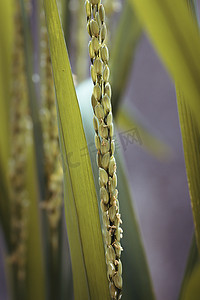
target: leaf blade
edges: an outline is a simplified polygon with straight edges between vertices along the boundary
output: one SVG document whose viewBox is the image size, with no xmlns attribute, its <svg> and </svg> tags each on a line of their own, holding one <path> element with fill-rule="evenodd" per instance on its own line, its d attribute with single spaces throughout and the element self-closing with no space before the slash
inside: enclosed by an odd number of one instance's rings
<svg viewBox="0 0 200 300">
<path fill-rule="evenodd" d="M 199 281 L 200 277 L 200 264 L 198 263 L 194 269 L 188 282 L 186 285 L 182 300 L 188 300 L 192 299 L 193 300 L 197 300 L 199 299 L 200 289 Z"/>
<path fill-rule="evenodd" d="M 181 89 L 185 95 L 189 105 L 194 115 L 199 128 L 200 128 L 200 119 L 198 113 L 200 109 L 200 87 L 199 83 L 200 77 L 200 66 L 198 60 L 200 52 L 200 41 L 198 29 L 194 20 L 188 10 L 187 5 L 184 1 L 174 0 L 176 1 L 165 0 L 161 1 L 157 0 L 150 1 L 146 0 L 141 1 L 137 0 L 130 0 L 132 4 L 135 8 L 140 18 L 145 26 L 152 41 L 169 72 L 174 80 Z M 177 16 L 177 11 L 179 12 L 178 17 Z"/>
<path fill-rule="evenodd" d="M 1 179 L 0 188 L 0 222 L 2 226 L 6 240 L 9 245 L 10 242 L 10 201 L 8 193 L 8 172 L 9 148 L 9 117 L 10 109 L 9 111 L 10 95 L 11 71 L 12 53 L 13 31 L 13 6 L 12 0 L 6 1 L 0 1 L 0 18 L 1 20 L 0 37 L 1 44 L 0 49 L 0 118 L 1 122 L 0 131 L 0 175 Z"/>
<path fill-rule="evenodd" d="M 73 212 L 66 209 L 66 214 L 66 218 L 70 218 L 70 214 L 73 213 L 73 219 L 71 215 L 71 222 L 67 221 L 69 240 L 75 242 L 70 244 L 71 254 L 76 252 L 75 244 L 80 247 L 79 255 L 81 255 L 81 249 L 83 249 L 84 263 L 85 268 L 89 292 L 91 299 L 110 299 L 106 274 L 106 269 L 103 244 L 100 225 L 96 195 L 90 161 L 87 155 L 83 158 L 80 152 L 80 148 L 85 148 L 88 154 L 87 144 L 85 137 L 79 108 L 72 77 L 70 65 L 61 27 L 55 0 L 48 1 L 44 0 L 44 4 L 48 31 L 50 48 L 57 101 L 58 120 L 60 119 L 61 148 L 65 148 L 63 155 L 65 171 L 65 180 L 69 175 L 71 180 L 65 181 L 67 192 L 71 193 L 71 200 Z M 77 295 L 81 295 L 83 290 L 84 295 L 87 295 L 87 287 L 82 285 L 81 281 L 74 280 L 74 290 L 78 293 L 74 296 L 79 299 Z M 76 259 L 72 255 L 72 266 L 74 278 L 79 278 L 80 269 L 77 269 Z M 73 232 L 76 228 L 76 240 L 73 240 Z M 81 238 L 82 246 L 78 238 L 79 233 Z M 72 224 L 75 224 L 79 227 L 73 228 Z M 69 204 L 66 199 L 66 208 Z M 73 199 L 75 199 L 75 207 L 73 204 Z M 76 223 L 76 215 L 79 219 Z"/>
<path fill-rule="evenodd" d="M 200 148 L 199 144 L 200 138 L 199 131 L 196 125 L 195 121 L 188 104 L 187 103 L 185 97 L 181 91 L 177 87 L 177 100 L 179 116 L 179 120 L 181 129 L 182 139 L 184 151 L 185 162 L 186 168 L 190 195 L 192 206 L 194 222 L 195 226 L 195 230 L 197 245 L 200 253 L 200 222 L 199 218 L 200 212 L 200 184 L 199 180 L 200 176 Z"/>
</svg>

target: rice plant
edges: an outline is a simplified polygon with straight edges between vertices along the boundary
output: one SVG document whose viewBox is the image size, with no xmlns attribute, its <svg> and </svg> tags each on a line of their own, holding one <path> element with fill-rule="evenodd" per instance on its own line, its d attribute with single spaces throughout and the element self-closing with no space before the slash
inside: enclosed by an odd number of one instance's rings
<svg viewBox="0 0 200 300">
<path fill-rule="evenodd" d="M 200 40 L 198 24 L 198 1 L 143 0 L 109 0 L 65 0 L 9 0 L 0 2 L 1 27 L 0 32 L 0 226 L 0 248 L 2 283 L 0 278 L 0 299 L 46 299 L 50 300 L 61 299 L 91 300 L 102 299 L 150 300 L 157 299 L 157 291 L 154 292 L 152 273 L 149 268 L 137 215 L 132 199 L 129 175 L 124 161 L 123 138 L 124 133 L 127 144 L 130 137 L 157 159 L 163 160 L 169 153 L 169 147 L 151 131 L 142 119 L 138 120 L 137 112 L 124 104 L 124 97 L 128 83 L 132 80 L 131 69 L 141 36 L 145 31 L 175 85 L 179 118 L 195 232 L 188 258 L 183 277 L 178 299 L 183 300 L 195 300 L 200 298 L 199 280 L 200 222 L 200 193 L 199 172 L 200 168 L 199 131 L 200 66 L 198 60 L 200 49 Z M 135 157 L 133 152 L 127 161 Z"/>
</svg>

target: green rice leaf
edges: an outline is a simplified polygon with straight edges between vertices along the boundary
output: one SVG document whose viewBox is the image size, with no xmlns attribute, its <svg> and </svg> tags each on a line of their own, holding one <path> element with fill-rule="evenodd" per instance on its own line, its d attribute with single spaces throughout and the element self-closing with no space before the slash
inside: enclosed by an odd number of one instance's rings
<svg viewBox="0 0 200 300">
<path fill-rule="evenodd" d="M 177 88 L 177 100 L 179 116 L 183 145 L 187 175 L 190 195 L 192 207 L 194 221 L 197 246 L 200 253 L 200 217 L 199 219 L 200 213 L 200 135 L 193 115 L 186 99 L 182 92 Z"/>
<path fill-rule="evenodd" d="M 191 275 L 199 260 L 199 254 L 197 244 L 200 245 L 199 236 L 199 226 L 198 217 L 199 211 L 198 207 L 199 201 L 199 191 L 198 193 L 199 180 L 194 176 L 199 176 L 199 172 L 195 167 L 197 162 L 199 165 L 199 150 L 197 150 L 199 146 L 199 139 L 200 141 L 199 131 L 194 120 L 194 118 L 190 111 L 190 109 L 183 95 L 177 87 L 177 98 L 179 117 L 182 136 L 186 167 L 188 180 L 189 184 L 189 190 L 191 199 L 194 218 L 195 223 L 196 227 L 196 239 L 194 236 L 193 238 L 191 247 L 185 272 L 182 283 L 180 292 L 179 299 L 184 299 L 187 289 L 189 280 L 190 282 Z M 188 7 L 190 12 L 196 17 L 196 0 L 187 0 Z M 192 147 L 190 147 L 190 142 L 191 144 Z"/>
<path fill-rule="evenodd" d="M 11 68 L 12 53 L 13 39 L 13 5 L 12 0 L 6 1 L 0 1 L 0 17 L 1 21 L 0 32 L 0 118 L 1 122 L 0 131 L 0 155 L 3 159 L 6 166 L 8 155 L 9 155 L 8 146 L 9 136 L 8 138 L 9 128 L 9 114 L 10 92 Z"/>
<path fill-rule="evenodd" d="M 110 299 L 106 269 L 102 236 L 98 211 L 98 206 L 90 159 L 82 154 L 81 150 L 88 151 L 79 108 L 75 90 L 69 61 L 65 43 L 55 0 L 44 0 L 44 4 L 48 31 L 51 56 L 57 101 L 57 106 L 61 147 L 63 161 L 64 175 L 65 202 L 66 222 L 71 253 L 75 299 Z"/>
<path fill-rule="evenodd" d="M 10 232 L 9 227 L 10 217 L 9 212 L 10 208 L 9 208 L 8 181 L 8 169 L 9 147 L 9 114 L 10 92 L 11 68 L 12 47 L 13 33 L 13 9 L 12 0 L 6 1 L 0 1 L 0 17 L 1 21 L 0 32 L 0 118 L 1 122 L 0 131 L 0 223 L 2 226 L 5 238 L 9 245 L 9 236 Z"/>
<path fill-rule="evenodd" d="M 200 41 L 199 32 L 195 21 L 188 9 L 186 1 L 156 0 L 148 1 L 150 0 L 129 0 L 136 10 L 148 33 L 150 38 L 163 61 L 170 74 L 185 96 L 188 104 L 194 116 L 199 128 L 200 128 L 200 120 L 199 116 L 200 106 L 200 66 L 199 62 L 200 48 Z"/>
<path fill-rule="evenodd" d="M 199 283 L 200 279 L 200 265 L 198 262 L 198 264 L 194 269 L 190 278 L 188 281 L 187 286 L 186 284 L 185 290 L 183 295 L 182 300 L 199 300 L 200 291 L 200 287 Z"/>
</svg>

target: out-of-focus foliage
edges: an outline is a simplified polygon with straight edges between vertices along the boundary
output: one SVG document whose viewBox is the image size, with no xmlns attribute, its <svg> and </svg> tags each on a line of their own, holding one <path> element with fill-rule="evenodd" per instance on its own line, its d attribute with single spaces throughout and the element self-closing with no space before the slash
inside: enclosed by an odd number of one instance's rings
<svg viewBox="0 0 200 300">
<path fill-rule="evenodd" d="M 142 1 L 138 0 L 130 0 L 137 13 L 145 27 L 153 44 L 157 50 L 165 65 L 174 80 L 184 94 L 187 102 L 194 116 L 200 130 L 200 120 L 199 116 L 200 106 L 200 87 L 199 83 L 200 77 L 200 66 L 199 62 L 200 44 L 199 32 L 195 20 L 189 12 L 187 5 L 185 1 L 174 0 L 173 2 L 170 0 L 154 0 L 150 1 L 146 0 Z"/>
<path fill-rule="evenodd" d="M 159 159 L 164 160 L 169 158 L 171 154 L 171 150 L 170 149 L 167 145 L 154 135 L 152 134 L 150 129 L 149 128 L 139 117 L 136 110 L 133 111 L 132 109 L 127 106 L 123 105 L 121 105 L 118 110 L 116 116 L 116 122 L 121 131 L 135 130 L 136 132 L 136 141 L 139 145 L 143 147 L 153 155 Z M 138 134 L 138 139 L 137 137 Z"/>
<path fill-rule="evenodd" d="M 0 6 L 0 17 L 1 21 L 0 34 L 0 118 L 1 122 L 0 131 L 0 171 L 1 175 L 0 186 L 0 218 L 5 234 L 6 238 L 9 244 L 9 226 L 10 228 L 9 221 L 10 221 L 9 214 L 8 184 L 8 168 L 9 146 L 9 114 L 10 92 L 10 88 L 11 58 L 13 34 L 13 9 L 12 0 L 6 1 L 1 1 Z"/>
<path fill-rule="evenodd" d="M 111 59 L 110 63 L 111 73 L 111 83 L 113 92 L 112 96 L 113 114 L 116 114 L 120 105 L 120 100 L 122 100 L 122 97 L 127 84 L 132 65 L 135 52 L 142 30 L 142 27 L 131 6 L 130 1 L 125 1 L 121 17 L 115 33 L 115 35 L 112 43 L 113 47 L 111 49 Z"/>
<path fill-rule="evenodd" d="M 191 248 L 189 254 L 187 263 L 184 275 L 182 282 L 182 284 L 179 297 L 180 300 L 184 299 L 185 293 L 186 288 L 187 290 L 188 280 L 189 282 L 192 275 L 194 269 L 197 265 L 199 261 L 199 255 L 196 243 L 196 240 L 194 236 L 193 238 Z"/>
<path fill-rule="evenodd" d="M 193 271 L 190 278 L 189 279 L 185 287 L 185 289 L 184 294 L 182 299 L 185 300 L 197 300 L 199 299 L 200 291 L 199 281 L 200 275 L 200 266 L 198 263 L 193 270 Z"/>
<path fill-rule="evenodd" d="M 179 115 L 180 124 L 183 144 L 185 160 L 186 167 L 187 173 L 189 190 L 192 206 L 195 227 L 195 231 L 197 243 L 197 246 L 200 252 L 200 217 L 199 219 L 200 211 L 200 179 L 199 181 L 200 175 L 200 145 L 199 147 L 200 138 L 199 131 L 190 108 L 186 99 L 182 92 L 177 87 L 177 99 Z"/>
</svg>

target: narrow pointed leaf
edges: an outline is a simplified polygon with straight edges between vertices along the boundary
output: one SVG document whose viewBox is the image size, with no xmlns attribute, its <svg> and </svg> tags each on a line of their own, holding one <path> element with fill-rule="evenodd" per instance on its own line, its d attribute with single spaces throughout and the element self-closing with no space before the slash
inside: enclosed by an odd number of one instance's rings
<svg viewBox="0 0 200 300">
<path fill-rule="evenodd" d="M 96 194 L 90 160 L 88 156 L 83 156 L 81 150 L 88 151 L 79 108 L 74 87 L 71 70 L 65 43 L 55 0 L 44 0 L 44 4 L 48 31 L 51 56 L 57 101 L 57 109 L 58 113 L 60 137 L 64 171 L 65 205 L 67 227 L 71 254 L 74 284 L 75 299 L 110 299 L 106 271 L 103 243 L 102 239 Z"/>
<path fill-rule="evenodd" d="M 177 86 L 177 98 L 179 118 L 182 136 L 186 167 L 189 186 L 189 190 L 191 198 L 192 206 L 193 210 L 194 220 L 196 227 L 195 234 L 196 232 L 196 237 L 194 236 L 192 241 L 191 248 L 189 254 L 185 272 L 182 282 L 179 299 L 183 299 L 192 273 L 197 265 L 199 260 L 199 253 L 197 245 L 197 242 L 200 246 L 199 239 L 199 227 L 198 218 L 197 214 L 199 213 L 198 209 L 199 199 L 199 194 L 196 190 L 196 185 L 199 186 L 200 184 L 199 179 L 192 176 L 199 176 L 198 171 L 194 173 L 194 168 L 197 160 L 199 163 L 199 151 L 197 151 L 198 146 L 200 138 L 198 129 L 195 122 L 194 123 L 194 118 L 191 113 L 188 105 L 183 95 Z M 188 8 L 192 15 L 196 18 L 196 0 L 187 0 Z M 187 144 L 191 142 L 192 148 Z"/>
<path fill-rule="evenodd" d="M 199 300 L 200 291 L 200 287 L 199 283 L 200 279 L 200 264 L 198 264 L 194 269 L 189 280 L 188 281 L 187 286 L 186 284 L 185 290 L 183 295 L 182 300 Z"/>
<path fill-rule="evenodd" d="M 200 48 L 200 38 L 197 26 L 195 21 L 188 9 L 186 1 L 173 0 L 175 1 L 167 0 L 151 0 L 153 1 L 145 0 L 129 0 L 135 8 L 149 35 L 153 43 L 169 72 L 174 80 L 186 97 L 186 101 L 194 115 L 199 128 L 200 128 L 200 120 L 199 116 L 200 106 L 200 66 L 199 62 Z"/>
<path fill-rule="evenodd" d="M 197 246 L 200 253 L 200 217 L 199 219 L 200 213 L 200 136 L 199 131 L 195 122 L 194 117 L 183 93 L 177 88 L 177 100 L 179 116 L 183 145 L 185 161 L 186 169 L 187 173 L 189 190 L 192 206 L 195 229 L 196 238 Z"/>
<path fill-rule="evenodd" d="M 13 5 L 12 0 L 6 1 L 0 1 L 0 17 L 1 21 L 0 32 L 0 118 L 1 122 L 0 131 L 0 192 L 0 222 L 3 228 L 4 235 L 8 244 L 9 244 L 9 225 L 10 219 L 9 212 L 8 185 L 8 169 L 9 147 L 9 114 L 10 92 L 11 68 L 12 52 L 13 30 Z"/>
<path fill-rule="evenodd" d="M 0 34 L 0 89 L 0 117 L 1 121 L 0 134 L 0 155 L 4 154 L 4 158 L 8 156 L 9 152 L 8 151 L 8 134 L 9 126 L 8 120 L 9 114 L 10 92 L 11 68 L 12 55 L 13 41 L 13 24 L 14 26 L 13 17 L 13 0 L 9 0 L 7 1 L 0 1 L 0 17 L 1 21 Z"/>
</svg>

